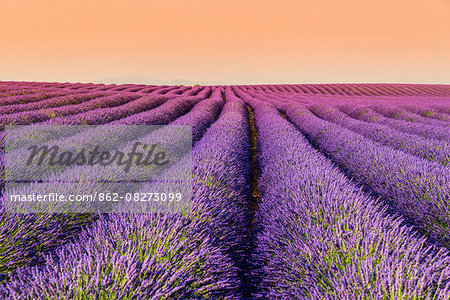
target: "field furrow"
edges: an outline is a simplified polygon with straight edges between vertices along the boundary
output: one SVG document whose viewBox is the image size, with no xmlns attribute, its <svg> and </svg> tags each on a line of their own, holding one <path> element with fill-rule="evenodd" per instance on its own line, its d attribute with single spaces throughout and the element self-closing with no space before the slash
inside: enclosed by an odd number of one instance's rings
<svg viewBox="0 0 450 300">
<path fill-rule="evenodd" d="M 217 86 L 19 82 L 0 82 L 0 299 L 345 299 L 450 299 L 450 87 L 445 85 L 415 84 L 276 84 Z M 118 193 L 129 197 L 117 202 L 66 202 L 49 204 L 14 198 L 62 190 L 67 195 L 109 194 Z M 98 146 L 100 142 L 102 147 L 120 150 L 117 165 L 105 162 L 105 157 L 97 159 L 103 163 L 61 163 L 78 150 Z M 28 138 L 36 145 L 54 143 L 64 150 L 55 163 L 48 157 L 31 169 L 23 164 L 30 151 Z M 148 164 L 147 159 L 160 150 L 167 154 L 164 164 Z M 145 153 L 134 152 L 136 145 L 154 145 L 143 162 Z M 18 129 L 14 125 L 26 125 L 20 135 L 5 139 L 7 132 Z M 74 131 L 73 125 L 87 125 L 84 132 Z M 31 209 L 59 207 L 59 212 Z M 151 194 L 153 198 L 143 201 L 140 197 Z"/>
</svg>

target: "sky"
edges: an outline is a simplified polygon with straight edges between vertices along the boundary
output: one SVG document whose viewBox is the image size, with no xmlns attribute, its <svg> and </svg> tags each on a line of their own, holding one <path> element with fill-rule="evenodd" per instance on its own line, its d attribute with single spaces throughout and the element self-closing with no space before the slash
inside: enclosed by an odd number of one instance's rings
<svg viewBox="0 0 450 300">
<path fill-rule="evenodd" d="M 450 0 L 220 0 L 166 0 L 162 1 L 140 0 L 0 0 L 0 80 L 30 81 L 163 84 L 168 83 L 233 84 L 304 83 L 427 83 L 450 84 Z"/>
</svg>

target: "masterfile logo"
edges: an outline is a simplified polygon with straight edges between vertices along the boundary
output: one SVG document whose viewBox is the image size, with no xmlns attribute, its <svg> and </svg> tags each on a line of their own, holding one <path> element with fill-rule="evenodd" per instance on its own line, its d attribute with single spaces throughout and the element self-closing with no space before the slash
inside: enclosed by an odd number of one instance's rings
<svg viewBox="0 0 450 300">
<path fill-rule="evenodd" d="M 192 128 L 188 126 L 149 126 L 135 125 L 65 126 L 32 125 L 28 126 L 7 126 L 5 140 L 5 206 L 8 212 L 26 213 L 33 212 L 56 212 L 69 213 L 92 212 L 140 212 L 157 211 L 170 209 L 178 211 L 187 209 L 191 198 L 192 162 L 191 152 L 192 148 Z"/>
</svg>

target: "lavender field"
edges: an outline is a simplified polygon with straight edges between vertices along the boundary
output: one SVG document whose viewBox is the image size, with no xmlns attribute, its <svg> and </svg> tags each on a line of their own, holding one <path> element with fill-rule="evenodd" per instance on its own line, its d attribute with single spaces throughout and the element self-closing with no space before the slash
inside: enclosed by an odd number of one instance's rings
<svg viewBox="0 0 450 300">
<path fill-rule="evenodd" d="M 50 214 L 39 213 L 15 214 L 5 211 L 5 177 L 0 178 L 0 299 L 450 299 L 450 85 L 388 84 L 315 84 L 200 86 L 113 85 L 70 83 L 0 82 L 1 141 L 0 167 L 5 170 L 4 131 L 6 125 L 188 125 L 192 127 L 193 194 L 192 211 L 187 214 L 146 213 Z"/>
</svg>

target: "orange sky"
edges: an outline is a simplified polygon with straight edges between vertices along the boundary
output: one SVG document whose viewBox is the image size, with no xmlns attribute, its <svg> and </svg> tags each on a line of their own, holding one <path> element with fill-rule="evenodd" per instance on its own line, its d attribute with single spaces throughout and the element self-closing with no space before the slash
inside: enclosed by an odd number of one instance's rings
<svg viewBox="0 0 450 300">
<path fill-rule="evenodd" d="M 150 83 L 155 79 L 165 82 L 177 79 L 185 79 L 195 83 L 222 84 L 353 82 L 450 83 L 450 0 L 227 0 L 156 1 L 146 0 L 0 0 L 0 80 L 79 82 Z"/>
</svg>

